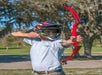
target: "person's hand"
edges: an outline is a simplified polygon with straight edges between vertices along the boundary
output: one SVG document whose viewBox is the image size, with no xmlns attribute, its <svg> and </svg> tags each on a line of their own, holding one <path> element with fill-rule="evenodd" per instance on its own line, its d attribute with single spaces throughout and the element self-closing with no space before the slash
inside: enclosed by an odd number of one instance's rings
<svg viewBox="0 0 102 75">
<path fill-rule="evenodd" d="M 70 40 L 72 40 L 72 42 L 77 42 L 75 41 L 79 42 L 82 42 L 83 41 L 83 37 L 79 35 L 77 36 L 72 36 L 71 35 Z"/>
<path fill-rule="evenodd" d="M 78 42 L 82 42 L 83 41 L 83 37 L 80 35 L 79 34 L 76 38 L 77 43 Z"/>
</svg>

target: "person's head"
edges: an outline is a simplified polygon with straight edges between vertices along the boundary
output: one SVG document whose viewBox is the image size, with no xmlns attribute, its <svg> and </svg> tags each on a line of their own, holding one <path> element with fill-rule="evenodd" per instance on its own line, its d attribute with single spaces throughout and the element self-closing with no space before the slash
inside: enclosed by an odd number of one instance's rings
<svg viewBox="0 0 102 75">
<path fill-rule="evenodd" d="M 44 22 L 40 24 L 37 24 L 35 28 L 34 27 L 34 31 L 38 32 L 39 34 L 40 32 L 40 35 L 44 36 L 48 39 L 46 40 L 51 40 L 51 41 L 55 40 L 59 38 L 61 33 L 61 25 L 49 22 Z"/>
</svg>

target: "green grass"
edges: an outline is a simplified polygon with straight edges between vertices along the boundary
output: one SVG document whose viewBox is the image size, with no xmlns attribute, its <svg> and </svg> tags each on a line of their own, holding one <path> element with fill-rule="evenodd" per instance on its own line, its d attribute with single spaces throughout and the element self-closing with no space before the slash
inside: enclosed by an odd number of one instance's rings
<svg viewBox="0 0 102 75">
<path fill-rule="evenodd" d="M 102 47 L 92 47 L 92 51 L 93 55 L 95 53 L 101 53 L 102 55 Z M 71 47 L 67 49 L 66 48 L 65 53 L 71 53 L 73 49 Z M 79 52 L 80 54 L 84 54 L 84 47 L 81 47 L 81 48 Z"/>
<path fill-rule="evenodd" d="M 8 49 L 9 50 L 5 49 L 1 49 L 0 47 L 0 54 L 8 54 L 13 55 L 11 54 L 16 55 L 28 55 L 30 51 L 30 47 L 26 47 L 24 48 L 19 48 L 21 49 L 16 48 Z M 92 47 L 92 51 L 93 55 L 95 53 L 102 53 L 102 47 Z M 72 52 L 72 48 L 71 47 L 67 49 L 66 48 L 65 53 L 71 53 Z M 83 54 L 84 52 L 84 48 L 82 47 L 81 46 L 80 54 Z"/>
<path fill-rule="evenodd" d="M 30 50 L 29 52 L 29 50 L 31 49 L 27 48 L 15 49 L 17 48 L 13 49 L 7 49 L 9 50 L 4 49 L 0 49 L 0 54 L 4 54 L 13 55 L 29 55 Z"/>
<path fill-rule="evenodd" d="M 66 69 L 64 68 L 65 73 L 68 75 L 101 75 L 102 73 L 102 68 L 73 68 L 69 69 L 69 68 Z"/>
<path fill-rule="evenodd" d="M 101 75 L 102 73 L 102 68 L 96 68 L 92 69 L 91 67 L 91 69 L 87 68 L 89 69 L 85 68 L 84 69 L 82 68 L 72 68 L 70 69 L 66 68 L 68 69 L 64 68 L 64 73 L 65 71 L 66 75 Z M 0 75 L 32 75 L 32 70 L 30 69 L 1 69 L 0 71 Z"/>
<path fill-rule="evenodd" d="M 26 70 L 22 69 L 13 69 L 15 70 L 11 69 L 12 70 L 8 69 L 3 69 L 5 70 L 1 69 L 0 71 L 0 75 L 32 75 L 32 74 L 31 70 L 25 69 Z"/>
<path fill-rule="evenodd" d="M 102 47 L 92 47 L 92 52 L 102 52 Z"/>
</svg>

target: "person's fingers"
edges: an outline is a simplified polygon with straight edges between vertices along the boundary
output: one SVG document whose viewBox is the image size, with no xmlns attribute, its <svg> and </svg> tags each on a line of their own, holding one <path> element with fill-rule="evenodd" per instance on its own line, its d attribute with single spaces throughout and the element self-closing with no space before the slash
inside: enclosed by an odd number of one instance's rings
<svg viewBox="0 0 102 75">
<path fill-rule="evenodd" d="M 83 36 L 82 38 L 79 34 L 77 37 L 77 41 L 81 42 L 82 40 L 83 42 Z"/>
</svg>

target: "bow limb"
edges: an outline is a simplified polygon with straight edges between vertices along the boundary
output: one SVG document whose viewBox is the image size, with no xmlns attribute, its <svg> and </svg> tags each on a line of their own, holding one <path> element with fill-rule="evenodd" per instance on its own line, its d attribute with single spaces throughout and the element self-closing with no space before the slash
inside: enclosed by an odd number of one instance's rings
<svg viewBox="0 0 102 75">
<path fill-rule="evenodd" d="M 72 13 L 73 17 L 75 18 L 76 22 L 79 22 L 80 20 L 80 18 L 78 14 L 75 10 L 68 6 L 64 6 L 65 9 Z"/>
</svg>

